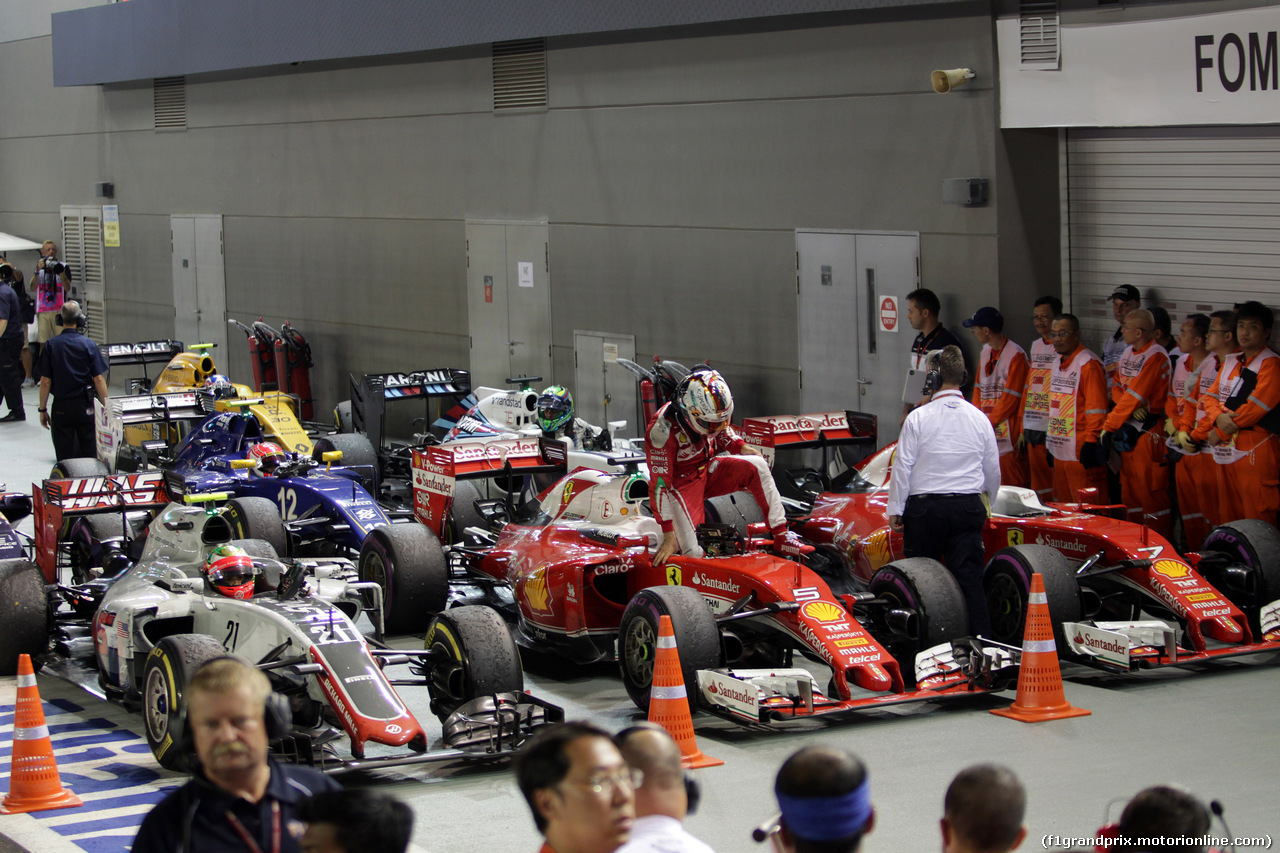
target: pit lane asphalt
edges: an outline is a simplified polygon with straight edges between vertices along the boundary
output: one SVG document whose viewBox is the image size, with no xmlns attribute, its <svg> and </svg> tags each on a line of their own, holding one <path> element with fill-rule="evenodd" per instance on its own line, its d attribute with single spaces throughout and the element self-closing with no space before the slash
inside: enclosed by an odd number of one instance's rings
<svg viewBox="0 0 1280 853">
<path fill-rule="evenodd" d="M 938 821 L 944 789 L 958 769 L 980 761 L 997 761 L 1011 766 L 1027 784 L 1029 836 L 1022 849 L 1039 850 L 1042 835 L 1091 836 L 1102 823 L 1117 819 L 1122 802 L 1146 785 L 1171 782 L 1186 786 L 1203 799 L 1222 801 L 1233 835 L 1279 834 L 1270 774 L 1280 750 L 1280 659 L 1264 656 L 1126 678 L 1098 675 L 1079 667 L 1067 667 L 1066 697 L 1074 705 L 1092 710 L 1090 717 L 1027 725 L 986 713 L 1013 701 L 1012 693 L 947 704 L 897 706 L 836 721 L 811 720 L 777 732 L 750 730 L 700 715 L 695 721 L 701 750 L 726 761 L 725 766 L 698 771 L 704 791 L 702 808 L 687 825 L 718 851 L 765 851 L 750 840 L 750 830 L 777 810 L 770 791 L 777 767 L 794 750 L 813 743 L 851 749 L 867 761 L 878 818 L 876 828 L 863 844 L 865 853 L 939 849 Z M 37 677 L 65 778 L 88 785 L 85 808 L 0 817 L 0 851 L 123 851 L 151 801 L 183 778 L 157 769 L 141 739 L 141 718 L 53 677 Z M 374 785 L 407 801 L 417 814 L 413 845 L 418 853 L 487 853 L 494 848 L 535 851 L 540 841 L 506 762 L 471 766 L 455 763 L 344 777 L 346 784 Z M 526 687 L 565 707 L 570 719 L 590 719 L 613 731 L 628 725 L 636 716 L 613 666 L 577 667 L 542 657 L 526 657 Z M 0 425 L 0 482 L 23 492 L 46 475 L 54 460 L 50 438 L 35 419 L 36 391 L 27 388 L 28 422 Z M 0 679 L 0 790 L 7 791 L 14 679 Z M 434 739 L 440 731 L 424 695 L 405 698 Z M 405 636 L 396 644 L 415 648 L 421 640 Z"/>
</svg>

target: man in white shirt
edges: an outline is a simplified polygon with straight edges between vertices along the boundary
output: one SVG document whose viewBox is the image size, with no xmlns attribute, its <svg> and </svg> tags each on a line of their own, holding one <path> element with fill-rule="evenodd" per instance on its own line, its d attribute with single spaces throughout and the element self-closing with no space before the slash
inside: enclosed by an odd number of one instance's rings
<svg viewBox="0 0 1280 853">
<path fill-rule="evenodd" d="M 613 740 L 630 767 L 643 773 L 643 782 L 635 791 L 635 820 L 630 839 L 616 853 L 713 853 L 712 848 L 687 832 L 683 825 L 684 818 L 695 809 L 697 804 L 697 783 L 683 770 L 680 748 L 668 732 L 657 724 L 644 722 L 623 730 Z"/>
<path fill-rule="evenodd" d="M 956 578 L 968 607 L 971 633 L 978 635 L 989 633 L 990 625 L 982 579 L 984 561 L 983 528 L 1000 484 L 999 454 L 992 424 L 978 408 L 965 400 L 960 390 L 965 380 L 963 357 L 958 347 L 950 346 L 930 358 L 929 369 L 938 373 L 938 388 L 931 402 L 912 411 L 904 422 L 892 465 L 887 507 L 891 528 L 902 531 L 905 556 L 941 559 Z"/>
</svg>

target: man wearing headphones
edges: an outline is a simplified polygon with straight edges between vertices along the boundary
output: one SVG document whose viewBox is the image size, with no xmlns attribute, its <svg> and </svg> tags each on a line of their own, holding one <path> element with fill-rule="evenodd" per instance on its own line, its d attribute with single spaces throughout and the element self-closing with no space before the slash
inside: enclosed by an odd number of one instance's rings
<svg viewBox="0 0 1280 853">
<path fill-rule="evenodd" d="M 184 749 L 184 739 L 192 739 L 201 767 L 192 780 L 167 796 L 144 819 L 131 849 L 140 853 L 298 853 L 305 827 L 297 811 L 303 801 L 317 794 L 341 789 L 336 782 L 309 768 L 278 764 L 268 758 L 269 739 L 283 735 L 289 724 L 288 703 L 272 692 L 268 679 L 258 668 L 239 658 L 221 656 L 201 665 L 186 688 L 186 726 L 176 726 L 174 749 Z"/>
<path fill-rule="evenodd" d="M 58 314 L 62 332 L 48 339 L 40 350 L 37 367 L 40 380 L 38 409 L 42 426 L 50 431 L 57 460 L 96 456 L 93 401 L 95 394 L 105 407 L 108 396 L 105 375 L 109 367 L 96 343 L 77 329 L 81 314 L 79 303 L 73 301 L 64 302 Z M 50 410 L 49 399 L 51 392 L 54 399 Z"/>
<path fill-rule="evenodd" d="M 913 410 L 904 422 L 892 464 L 887 506 L 891 530 L 902 532 L 905 556 L 940 559 L 956 578 L 967 604 L 971 634 L 988 634 L 990 626 L 983 581 L 984 556 L 983 531 L 990 505 L 995 500 L 1000 484 L 1000 464 L 994 428 L 982 411 L 964 399 L 961 389 L 966 377 L 962 353 L 955 345 L 930 355 L 928 366 L 931 377 L 936 370 L 938 390 L 928 403 Z"/>
<path fill-rule="evenodd" d="M 684 818 L 696 809 L 699 794 L 698 781 L 683 769 L 681 752 L 677 743 L 665 729 L 655 723 L 643 722 L 622 731 L 613 740 L 630 767 L 642 772 L 642 783 L 635 791 L 635 820 L 630 840 L 618 849 L 618 853 L 711 853 L 713 849 L 686 831 L 683 825 Z"/>
</svg>

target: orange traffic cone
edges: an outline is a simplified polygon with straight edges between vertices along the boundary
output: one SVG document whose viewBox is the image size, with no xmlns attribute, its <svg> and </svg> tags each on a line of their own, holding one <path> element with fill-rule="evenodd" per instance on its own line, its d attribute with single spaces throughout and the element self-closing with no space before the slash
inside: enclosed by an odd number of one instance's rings
<svg viewBox="0 0 1280 853">
<path fill-rule="evenodd" d="M 1009 708 L 992 710 L 991 713 L 1026 722 L 1033 722 L 1090 715 L 1091 711 L 1073 707 L 1065 699 L 1054 637 L 1043 580 L 1039 573 L 1033 573 L 1024 633 L 1024 641 L 1015 702 Z"/>
<path fill-rule="evenodd" d="M 665 728 L 680 747 L 683 767 L 697 768 L 723 765 L 722 760 L 707 756 L 698 748 L 694 734 L 687 692 L 682 672 L 672 623 L 669 616 L 661 614 L 651 689 L 648 720 Z"/>
<path fill-rule="evenodd" d="M 83 806 L 83 801 L 69 790 L 62 787 L 30 657 L 26 654 L 21 654 L 17 674 L 17 694 L 10 778 L 11 789 L 0 806 L 0 814 L 21 813 L 70 807 Z"/>
</svg>

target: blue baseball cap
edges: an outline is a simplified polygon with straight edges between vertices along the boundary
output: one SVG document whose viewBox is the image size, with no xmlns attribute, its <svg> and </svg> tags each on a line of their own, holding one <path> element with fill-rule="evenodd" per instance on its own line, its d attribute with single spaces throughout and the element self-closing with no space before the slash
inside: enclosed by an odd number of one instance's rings
<svg viewBox="0 0 1280 853">
<path fill-rule="evenodd" d="M 962 321 L 962 325 L 966 328 L 1002 326 L 1003 317 L 1000 311 L 994 307 L 986 306 L 977 310 L 971 318 Z"/>
</svg>

